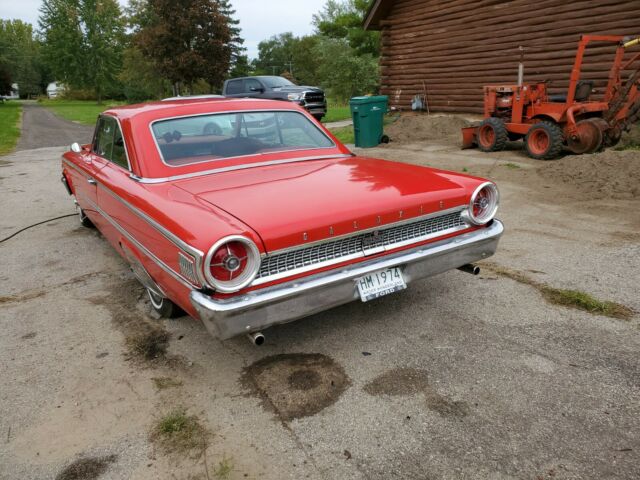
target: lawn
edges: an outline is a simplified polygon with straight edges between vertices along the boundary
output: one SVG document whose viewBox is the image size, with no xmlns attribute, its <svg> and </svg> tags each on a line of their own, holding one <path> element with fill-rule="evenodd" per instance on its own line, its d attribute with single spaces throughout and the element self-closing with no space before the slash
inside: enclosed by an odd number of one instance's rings
<svg viewBox="0 0 640 480">
<path fill-rule="evenodd" d="M 329 129 L 331 132 L 338 140 L 344 144 L 355 144 L 355 136 L 353 126 L 349 126 Z"/>
<path fill-rule="evenodd" d="M 99 105 L 94 101 L 60 100 L 42 100 L 41 104 L 46 107 L 51 109 L 57 115 L 65 119 L 79 123 L 89 125 L 95 125 L 97 116 L 105 110 L 111 107 L 121 104 L 117 102 L 106 102 Z"/>
<path fill-rule="evenodd" d="M 20 135 L 20 129 L 19 120 L 22 107 L 20 103 L 10 101 L 0 103 L 0 156 L 10 152 L 14 149 Z"/>
<path fill-rule="evenodd" d="M 350 108 L 348 104 L 329 104 L 327 108 L 327 114 L 323 117 L 322 122 L 325 123 L 351 119 Z"/>
</svg>

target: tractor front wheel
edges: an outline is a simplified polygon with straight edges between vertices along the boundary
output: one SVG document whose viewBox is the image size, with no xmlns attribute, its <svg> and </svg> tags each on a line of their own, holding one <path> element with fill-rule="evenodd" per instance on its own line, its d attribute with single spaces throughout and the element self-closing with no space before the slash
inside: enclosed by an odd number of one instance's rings
<svg viewBox="0 0 640 480">
<path fill-rule="evenodd" d="M 504 150 L 508 141 L 508 132 L 504 123 L 500 118 L 490 117 L 481 122 L 478 128 L 477 137 L 478 146 L 481 151 L 488 152 L 499 151 Z"/>
<path fill-rule="evenodd" d="M 564 139 L 562 130 L 557 124 L 547 121 L 543 121 L 535 124 L 531 127 L 525 137 L 525 148 L 529 156 L 535 159 L 548 160 L 555 159 L 559 157 L 562 151 Z"/>
</svg>

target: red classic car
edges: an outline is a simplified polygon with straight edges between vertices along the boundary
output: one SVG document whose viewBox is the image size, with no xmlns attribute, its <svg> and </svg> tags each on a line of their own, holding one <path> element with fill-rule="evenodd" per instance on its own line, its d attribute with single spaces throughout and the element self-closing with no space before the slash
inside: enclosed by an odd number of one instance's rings
<svg viewBox="0 0 640 480">
<path fill-rule="evenodd" d="M 303 109 L 291 103 L 244 99 L 179 100 L 120 107 L 106 111 L 99 117 L 92 145 L 75 145 L 62 157 L 62 181 L 75 199 L 82 225 L 95 225 L 131 266 L 134 273 L 148 291 L 152 307 L 165 317 L 184 312 L 201 320 L 212 334 L 222 339 L 249 333 L 257 344 L 265 340 L 260 331 L 271 325 L 288 322 L 358 299 L 366 301 L 406 288 L 407 283 L 456 268 L 474 272 L 470 263 L 493 255 L 504 227 L 494 218 L 500 197 L 494 183 L 467 175 L 354 155 Z"/>
</svg>

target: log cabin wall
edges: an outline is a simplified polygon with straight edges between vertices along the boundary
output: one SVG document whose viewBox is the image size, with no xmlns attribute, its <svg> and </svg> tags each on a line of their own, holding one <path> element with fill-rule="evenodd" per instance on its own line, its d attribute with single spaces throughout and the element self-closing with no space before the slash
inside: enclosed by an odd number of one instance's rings
<svg viewBox="0 0 640 480">
<path fill-rule="evenodd" d="M 380 59 L 381 93 L 390 96 L 390 105 L 406 110 L 410 109 L 413 96 L 426 93 L 429 107 L 433 111 L 482 113 L 483 86 L 490 84 L 516 84 L 520 45 L 524 47 L 525 82 L 548 80 L 551 93 L 560 93 L 566 91 L 580 34 L 640 35 L 640 0 L 576 0 L 569 2 L 562 0 L 517 1 L 471 0 L 435 1 L 431 0 L 378 1 L 372 6 L 367 27 L 382 30 L 382 54 Z M 596 89 L 602 90 L 606 85 L 615 47 L 591 44 L 585 57 L 582 78 L 594 80 Z"/>
</svg>

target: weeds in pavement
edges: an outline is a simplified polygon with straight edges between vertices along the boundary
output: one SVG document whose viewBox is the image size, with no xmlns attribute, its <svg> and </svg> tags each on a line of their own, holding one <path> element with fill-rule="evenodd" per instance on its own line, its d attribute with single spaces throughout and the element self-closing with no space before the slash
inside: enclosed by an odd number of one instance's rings
<svg viewBox="0 0 640 480">
<path fill-rule="evenodd" d="M 151 379 L 158 390 L 162 390 L 182 386 L 183 382 L 170 377 L 155 377 Z"/>
<path fill-rule="evenodd" d="M 575 290 L 559 289 L 536 281 L 528 277 L 521 272 L 505 268 L 494 264 L 486 263 L 482 267 L 499 275 L 504 276 L 523 284 L 529 285 L 537 289 L 549 303 L 573 308 L 618 319 L 629 320 L 635 312 L 627 306 L 615 302 L 600 300 L 585 292 Z"/>
<path fill-rule="evenodd" d="M 98 479 L 107 469 L 109 465 L 117 459 L 117 455 L 109 455 L 111 456 L 82 458 L 73 462 L 64 468 L 55 478 L 55 480 L 91 480 Z"/>
<path fill-rule="evenodd" d="M 223 455 L 223 458 L 216 467 L 213 472 L 215 478 L 219 480 L 228 480 L 234 468 L 232 459 L 230 459 Z"/>
<path fill-rule="evenodd" d="M 202 455 L 207 447 L 209 434 L 205 427 L 201 425 L 197 417 L 192 415 L 188 415 L 185 408 L 177 408 L 165 415 L 157 421 L 151 432 L 150 439 L 161 447 L 166 453 L 183 454 L 188 454 L 198 458 Z"/>
<path fill-rule="evenodd" d="M 510 169 L 518 169 L 522 168 L 518 165 L 514 163 L 509 162 L 501 165 Z"/>
</svg>

